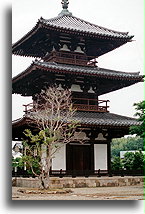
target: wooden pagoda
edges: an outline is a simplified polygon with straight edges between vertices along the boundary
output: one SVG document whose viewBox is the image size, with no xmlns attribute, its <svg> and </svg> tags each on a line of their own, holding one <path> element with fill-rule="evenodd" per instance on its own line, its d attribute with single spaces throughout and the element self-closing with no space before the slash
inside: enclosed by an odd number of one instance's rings
<svg viewBox="0 0 145 214">
<path fill-rule="evenodd" d="M 13 94 L 19 94 L 23 96 L 32 96 L 33 101 L 35 101 L 35 95 L 41 92 L 41 90 L 54 84 L 63 89 L 69 88 L 72 92 L 74 106 L 77 110 L 74 118 L 80 121 L 82 128 L 82 137 L 86 139 L 85 144 L 80 144 L 78 138 L 76 142 L 63 147 L 52 161 L 52 171 L 62 170 L 65 172 L 81 172 L 82 176 L 87 170 L 92 175 L 97 169 L 109 171 L 111 159 L 110 148 L 111 139 L 121 137 L 129 133 L 129 126 L 140 124 L 135 119 L 115 114 L 109 112 L 109 100 L 99 100 L 99 95 L 105 94 L 134 84 L 143 80 L 143 76 L 138 73 L 129 73 L 111 70 L 98 67 L 96 59 L 100 56 L 121 46 L 131 41 L 133 37 L 124 32 L 119 32 L 95 25 L 74 16 L 68 11 L 68 0 L 62 0 L 62 5 L 63 9 L 57 17 L 49 19 L 40 18 L 35 27 L 12 46 L 12 53 L 17 55 L 37 58 L 26 70 L 13 78 L 12 83 L 12 90 Z M 31 128 L 31 124 L 27 115 L 30 109 L 34 107 L 32 103 L 25 106 L 25 113 L 23 117 L 12 122 L 12 134 L 13 140 L 22 140 L 23 136 L 23 131 L 27 128 Z"/>
</svg>

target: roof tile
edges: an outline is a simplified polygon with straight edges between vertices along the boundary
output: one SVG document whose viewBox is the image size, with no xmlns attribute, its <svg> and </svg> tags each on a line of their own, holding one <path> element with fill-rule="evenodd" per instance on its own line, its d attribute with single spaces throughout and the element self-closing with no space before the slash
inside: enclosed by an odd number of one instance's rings
<svg viewBox="0 0 145 214">
<path fill-rule="evenodd" d="M 139 72 L 132 73 L 126 72 L 117 71 L 113 70 L 107 69 L 96 67 L 86 66 L 82 66 L 72 65 L 62 64 L 39 61 L 33 63 L 38 66 L 41 66 L 42 68 L 55 69 L 61 70 L 68 71 L 80 74 L 87 74 L 99 76 L 110 77 L 127 78 L 136 78 L 141 79 L 144 77 L 141 75 L 139 75 Z"/>
<path fill-rule="evenodd" d="M 103 36 L 107 36 L 116 38 L 129 39 L 130 39 L 134 36 L 130 36 L 129 37 L 128 32 L 120 32 L 108 29 L 94 24 L 89 23 L 91 22 L 84 21 L 84 20 L 71 15 L 64 15 L 62 16 L 58 16 L 54 18 L 48 19 L 44 19 L 42 18 L 38 21 L 40 21 L 40 23 L 47 25 L 45 26 L 50 26 L 64 29 L 69 30 L 70 30 L 92 34 Z"/>
<path fill-rule="evenodd" d="M 74 116 L 74 120 L 79 122 L 80 124 L 85 125 L 105 126 L 129 127 L 135 125 L 140 125 L 141 123 L 134 118 L 123 116 L 107 112 L 100 113 L 98 112 L 85 112 L 77 111 Z M 21 124 L 25 124 L 30 123 L 29 116 L 28 118 L 26 114 L 24 117 L 19 119 L 12 122 L 13 126 L 18 126 Z"/>
<path fill-rule="evenodd" d="M 140 125 L 141 123 L 135 119 L 133 118 L 123 116 L 111 113 L 105 112 L 107 113 L 90 112 L 79 112 L 79 111 L 75 113 L 75 120 L 78 120 L 81 124 L 96 125 L 109 126 L 107 125 L 114 126 L 125 126 Z"/>
</svg>

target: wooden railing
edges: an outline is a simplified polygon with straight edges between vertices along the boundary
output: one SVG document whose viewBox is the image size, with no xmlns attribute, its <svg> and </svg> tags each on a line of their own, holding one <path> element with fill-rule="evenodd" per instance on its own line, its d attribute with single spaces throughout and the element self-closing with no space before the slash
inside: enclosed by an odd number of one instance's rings
<svg viewBox="0 0 145 214">
<path fill-rule="evenodd" d="M 73 104 L 73 108 L 79 111 L 83 111 L 96 112 L 108 112 L 108 108 L 109 108 L 108 104 L 109 100 L 99 100 L 95 99 L 79 98 L 72 98 Z M 29 103 L 31 104 L 23 105 L 25 107 L 24 111 L 26 114 L 31 112 L 33 110 L 34 106 L 34 104 L 33 103 Z"/>
<path fill-rule="evenodd" d="M 67 177 L 65 176 L 73 177 L 82 176 L 87 177 L 92 176 L 96 177 L 107 176 L 111 177 L 116 176 L 122 176 L 120 177 L 129 176 L 144 176 L 144 170 L 119 170 L 115 171 L 111 170 L 92 170 L 65 170 L 59 169 L 61 170 L 50 170 L 50 176 L 57 177 Z M 16 173 L 13 167 L 12 172 L 12 177 L 31 177 L 31 176 L 35 177 L 34 175 L 30 175 L 26 170 L 19 168 L 18 168 Z"/>
<path fill-rule="evenodd" d="M 76 98 L 72 98 L 73 102 L 73 107 L 80 111 L 87 111 L 102 112 L 108 112 L 108 108 L 109 108 L 108 104 L 109 100 L 100 100 L 94 99 L 78 98 L 80 99 Z"/>
<path fill-rule="evenodd" d="M 61 63 L 76 65 L 89 66 L 97 66 L 97 62 L 95 58 L 93 57 L 95 56 L 90 57 L 92 56 L 87 56 L 84 54 L 80 54 L 69 52 L 57 52 L 55 51 L 48 55 L 49 56 L 44 57 L 44 61 L 54 62 Z M 88 60 L 88 58 L 91 59 L 93 60 Z"/>
</svg>

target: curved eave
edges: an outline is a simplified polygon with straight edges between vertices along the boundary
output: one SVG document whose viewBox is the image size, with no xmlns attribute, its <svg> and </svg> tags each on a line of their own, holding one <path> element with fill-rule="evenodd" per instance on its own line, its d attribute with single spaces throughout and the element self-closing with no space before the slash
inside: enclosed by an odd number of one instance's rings
<svg viewBox="0 0 145 214">
<path fill-rule="evenodd" d="M 135 118 L 132 118 L 124 116 L 111 113 L 100 113 L 82 112 L 76 112 L 74 117 L 75 121 L 79 121 L 77 122 L 82 126 L 90 126 L 103 127 L 122 128 L 127 128 L 127 129 L 131 126 L 140 126 L 141 124 L 141 122 L 136 120 Z M 27 126 L 31 127 L 36 128 L 34 125 L 31 119 L 26 116 L 28 115 L 24 115 L 23 117 L 17 120 L 12 121 L 12 128 L 17 128 Z M 32 125 L 33 124 L 33 127 Z"/>
<path fill-rule="evenodd" d="M 19 74 L 12 78 L 12 83 L 14 83 L 28 75 L 30 75 L 28 74 L 32 72 L 31 71 L 35 69 L 34 63 L 32 63 L 27 69 Z"/>
<path fill-rule="evenodd" d="M 45 71 L 57 73 L 62 73 L 76 75 L 91 76 L 95 76 L 101 78 L 101 77 L 109 79 L 127 80 L 133 81 L 132 80 L 140 82 L 144 82 L 143 81 L 144 76 L 142 75 L 136 75 L 140 73 L 128 73 L 128 75 L 126 75 L 127 73 L 126 74 L 122 72 L 123 73 L 117 74 L 112 74 L 108 72 L 105 73 L 101 72 L 101 68 L 100 67 L 100 72 L 98 69 L 96 73 L 95 72 L 93 73 L 86 72 L 80 69 L 78 72 L 75 67 L 72 69 L 67 68 L 63 68 L 61 65 L 60 67 L 56 64 L 51 63 L 50 66 L 43 66 L 38 62 L 33 62 L 27 69 L 13 78 L 12 81 L 14 83 L 19 80 L 24 78 L 24 77 L 28 75 L 33 71 L 38 69 L 43 71 L 43 70 Z M 87 69 L 89 68 L 87 67 L 86 67 Z M 105 69 L 106 71 L 108 70 L 106 69 Z"/>
<path fill-rule="evenodd" d="M 112 138 L 117 137 L 121 137 L 127 134 L 129 134 L 129 130 L 130 126 L 137 126 L 141 125 L 141 122 L 138 121 L 134 118 L 132 118 L 120 115 L 107 112 L 106 113 L 92 112 L 86 112 L 76 111 L 74 116 L 74 120 L 78 122 L 82 128 L 85 127 L 89 128 L 92 127 L 99 129 L 106 128 L 111 131 L 112 135 L 111 133 Z M 26 129 L 30 129 L 35 132 L 39 131 L 38 130 L 37 125 L 33 123 L 27 115 L 24 115 L 23 117 L 17 120 L 13 121 L 12 126 L 12 136 L 14 140 L 17 139 L 21 139 L 25 137 L 24 134 L 24 130 Z"/>
<path fill-rule="evenodd" d="M 86 125 L 107 126 L 120 127 L 124 127 L 137 126 L 141 125 L 141 122 L 136 120 L 135 118 L 128 117 L 112 113 L 106 112 L 108 113 L 101 113 L 87 112 L 83 112 L 80 111 L 76 112 L 74 117 L 76 121 L 80 121 L 80 123 Z"/>
<path fill-rule="evenodd" d="M 93 76 L 101 78 L 104 77 L 102 78 L 110 79 L 127 80 L 128 80 L 132 81 L 130 80 L 142 81 L 143 77 L 144 76 L 129 75 L 127 76 L 123 75 L 123 71 L 121 75 L 115 75 L 111 74 L 107 73 L 109 74 L 104 74 L 104 73 L 100 71 L 100 73 L 98 70 L 98 73 L 89 73 L 88 71 L 88 73 L 81 71 L 79 71 L 75 70 L 75 68 L 71 70 L 72 69 L 66 69 L 55 67 L 50 68 L 44 67 L 43 67 L 40 65 L 36 65 L 36 69 L 37 68 L 41 70 L 49 71 L 57 73 L 63 73 L 67 74 L 66 73 L 74 75 L 79 75 L 77 74 L 84 76 Z"/>
<path fill-rule="evenodd" d="M 135 36 L 128 36 L 126 35 L 123 37 L 101 34 L 103 33 L 96 33 L 84 31 L 83 33 L 81 30 L 70 29 L 66 27 L 53 26 L 49 24 L 43 23 L 41 19 L 37 22 L 37 23 L 35 27 L 19 40 L 15 43 L 12 46 L 12 53 L 16 55 L 24 56 L 28 57 L 42 57 L 43 54 L 41 53 L 38 54 L 37 52 L 30 53 L 27 53 L 27 51 L 21 49 L 21 44 L 22 46 L 25 42 L 29 41 L 29 39 L 39 31 L 37 30 L 45 29 L 43 28 L 57 32 L 68 33 L 68 34 L 77 35 L 93 38 L 102 39 L 113 41 L 118 41 L 119 43 L 120 44 L 113 46 L 111 50 L 107 51 L 106 52 L 106 53 L 117 48 L 126 43 L 132 41 L 132 38 Z M 104 52 L 102 55 L 105 54 Z"/>
<path fill-rule="evenodd" d="M 88 67 L 83 67 L 83 70 L 79 69 L 77 72 L 77 70 L 79 66 L 73 66 L 69 68 L 69 65 L 65 69 L 65 65 L 58 65 L 54 63 L 49 64 L 50 67 L 44 67 L 39 64 L 35 61 L 32 65 L 23 72 L 13 78 L 12 83 L 12 93 L 20 94 L 23 96 L 32 96 L 35 94 L 40 92 L 43 87 L 46 87 L 51 83 L 52 79 L 57 81 L 57 78 L 55 74 L 60 74 L 64 76 L 63 79 L 66 75 L 70 75 L 69 79 L 70 78 L 74 79 L 72 83 L 73 84 L 78 84 L 77 81 L 77 77 L 82 76 L 80 77 L 84 77 L 84 80 L 89 77 L 91 82 L 96 84 L 98 83 L 95 83 L 96 80 L 99 84 L 103 84 L 100 82 L 103 80 L 107 87 L 103 87 L 103 85 L 100 85 L 99 89 L 98 94 L 99 95 L 105 94 L 122 88 L 127 87 L 142 81 L 143 77 L 143 76 L 137 74 L 136 72 L 133 76 L 132 74 L 127 74 L 127 75 L 122 72 L 121 71 L 119 75 L 114 70 L 114 74 L 108 70 L 108 72 L 99 70 L 96 72 L 88 73 L 92 71 L 87 71 Z"/>
<path fill-rule="evenodd" d="M 77 34 L 82 36 L 89 37 L 97 38 L 101 39 L 114 40 L 128 42 L 126 41 L 131 41 L 131 39 L 135 36 L 129 36 L 121 37 L 110 35 L 108 35 L 104 33 L 105 34 L 101 33 L 94 33 L 96 32 L 92 33 L 94 32 L 84 31 L 78 30 L 65 27 L 54 26 L 49 24 L 46 24 L 42 23 L 42 27 L 57 31 L 65 33 L 76 34 L 77 36 Z"/>
<path fill-rule="evenodd" d="M 127 123 L 123 122 L 121 124 L 121 122 L 119 123 L 115 122 L 111 124 L 110 122 L 110 124 L 106 122 L 98 123 L 98 124 L 95 122 L 88 122 L 82 121 L 81 120 L 80 125 L 86 127 L 92 126 L 90 127 L 95 126 L 93 127 L 108 128 L 112 127 L 115 128 L 126 128 L 128 129 L 132 126 L 138 126 L 142 125 L 140 123 L 136 121 L 136 122 Z"/>
<path fill-rule="evenodd" d="M 21 126 L 30 124 L 31 122 L 32 124 L 32 120 L 24 115 L 23 117 L 12 121 L 12 126 L 13 128 Z"/>
<path fill-rule="evenodd" d="M 40 27 L 39 20 L 36 25 L 26 34 L 20 39 L 16 42 L 13 44 L 12 45 L 12 53 L 16 55 L 28 56 L 27 55 L 20 53 L 18 54 L 17 51 L 14 50 L 19 47 L 19 46 L 30 38 L 31 38 L 31 36 L 35 34 L 41 26 Z M 29 56 L 31 56 L 30 54 Z M 32 56 L 33 58 L 33 55 Z"/>
</svg>

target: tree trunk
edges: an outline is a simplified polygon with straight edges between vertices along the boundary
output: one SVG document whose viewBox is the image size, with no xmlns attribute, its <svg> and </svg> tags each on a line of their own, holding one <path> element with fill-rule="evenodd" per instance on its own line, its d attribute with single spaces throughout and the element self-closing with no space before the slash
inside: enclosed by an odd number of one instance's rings
<svg viewBox="0 0 145 214">
<path fill-rule="evenodd" d="M 39 175 L 40 179 L 40 188 L 43 189 L 50 189 L 50 164 L 51 166 L 50 161 L 51 161 L 50 156 L 50 150 L 48 149 L 44 146 L 45 147 L 44 152 L 43 157 L 41 161 L 42 161 L 42 168 L 43 170 L 40 176 Z"/>
<path fill-rule="evenodd" d="M 50 160 L 48 148 L 47 148 L 46 144 L 42 144 L 41 149 L 42 149 L 41 160 L 42 171 L 39 177 L 40 183 L 40 188 L 43 189 L 49 189 L 50 187 L 50 180 L 49 176 L 50 166 Z"/>
<path fill-rule="evenodd" d="M 43 172 L 39 177 L 40 185 L 40 189 L 50 189 L 50 181 L 49 172 L 47 173 Z"/>
</svg>

